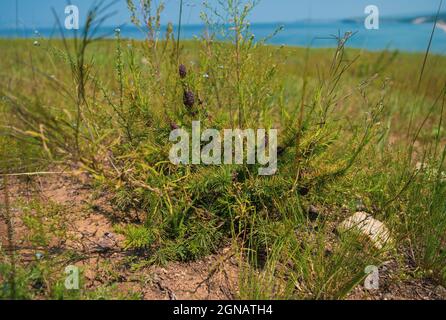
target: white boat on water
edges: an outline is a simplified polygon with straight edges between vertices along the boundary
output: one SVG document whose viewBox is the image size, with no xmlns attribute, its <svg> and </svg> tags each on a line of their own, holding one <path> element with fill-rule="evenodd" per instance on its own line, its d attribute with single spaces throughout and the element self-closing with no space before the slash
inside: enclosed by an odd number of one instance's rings
<svg viewBox="0 0 446 320">
<path fill-rule="evenodd" d="M 444 31 L 445 33 L 446 31 L 446 22 L 437 22 L 436 27 Z"/>
</svg>

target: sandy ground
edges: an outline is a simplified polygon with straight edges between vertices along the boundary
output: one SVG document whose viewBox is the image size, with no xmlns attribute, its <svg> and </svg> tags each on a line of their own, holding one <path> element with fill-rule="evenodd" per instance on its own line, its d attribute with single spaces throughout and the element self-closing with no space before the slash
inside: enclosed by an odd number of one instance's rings
<svg viewBox="0 0 446 320">
<path fill-rule="evenodd" d="M 37 251 L 55 255 L 66 250 L 76 251 L 80 258 L 69 263 L 83 267 L 87 288 L 92 289 L 110 280 L 109 272 L 117 273 L 112 282 L 117 283 L 118 289 L 124 292 L 136 292 L 144 299 L 232 299 L 236 297 L 238 277 L 237 262 L 230 254 L 230 248 L 224 248 L 218 253 L 199 261 L 188 263 L 173 262 L 164 267 L 156 266 L 147 267 L 134 271 L 126 267 L 125 260 L 131 253 L 125 251 L 121 246 L 123 237 L 114 232 L 113 223 L 114 212 L 108 201 L 106 196 L 92 197 L 93 193 L 91 187 L 84 183 L 86 179 L 74 179 L 67 176 L 32 178 L 32 182 L 28 183 L 22 179 L 9 179 L 11 209 L 13 213 L 14 241 L 21 263 L 25 264 L 35 259 L 35 255 Z M 18 200 L 24 200 L 38 197 L 45 201 L 50 201 L 63 205 L 66 209 L 63 214 L 67 225 L 68 235 L 66 240 L 52 242 L 48 248 L 32 248 L 27 240 L 27 230 L 21 218 L 22 214 L 13 204 Z M 7 228 L 2 214 L 0 221 L 0 238 L 3 247 L 7 248 Z M 1 189 L 3 196 L 3 185 Z M 0 203 L 4 203 L 3 198 Z"/>
<path fill-rule="evenodd" d="M 81 266 L 85 271 L 86 288 L 93 289 L 105 283 L 117 283 L 117 289 L 123 292 L 136 292 L 140 298 L 153 300 L 158 299 L 177 299 L 181 300 L 210 299 L 236 299 L 238 295 L 239 264 L 230 247 L 223 248 L 216 254 L 199 261 L 187 263 L 171 262 L 166 267 L 156 266 L 144 267 L 134 270 L 125 262 L 131 254 L 121 247 L 123 237 L 114 232 L 113 226 L 116 215 L 105 194 L 93 196 L 94 192 L 85 176 L 74 178 L 67 175 L 52 176 L 10 179 L 11 210 L 13 217 L 15 249 L 19 254 L 20 263 L 25 264 L 34 259 L 37 251 L 56 257 L 68 249 L 77 253 L 80 258 L 65 262 Z M 420 300 L 427 299 L 446 299 L 446 290 L 432 281 L 408 279 L 404 282 L 398 275 L 402 267 L 391 260 L 380 268 L 380 289 L 376 291 L 367 291 L 360 285 L 350 294 L 349 299 L 385 300 L 402 299 Z M 33 248 L 27 239 L 27 229 L 22 220 L 23 212 L 14 204 L 18 201 L 28 201 L 34 197 L 38 197 L 45 202 L 51 201 L 63 205 L 63 220 L 67 229 L 67 237 L 63 240 L 53 240 L 47 248 Z M 7 229 L 3 216 L 0 218 L 0 238 L 3 248 L 7 247 Z M 4 188 L 2 180 L 0 204 L 4 204 Z M 407 271 L 412 267 L 408 262 Z"/>
</svg>

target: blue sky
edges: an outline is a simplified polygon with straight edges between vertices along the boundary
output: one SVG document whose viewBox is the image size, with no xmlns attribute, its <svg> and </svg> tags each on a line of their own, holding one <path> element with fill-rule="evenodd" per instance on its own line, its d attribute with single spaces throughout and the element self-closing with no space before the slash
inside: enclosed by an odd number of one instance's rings
<svg viewBox="0 0 446 320">
<path fill-rule="evenodd" d="M 382 16 L 410 15 L 434 13 L 438 7 L 440 0 L 261 0 L 260 4 L 256 7 L 250 19 L 253 22 L 286 22 L 307 19 L 335 19 L 364 16 L 364 8 L 368 5 L 373 4 L 378 6 Z M 51 10 L 52 6 L 60 16 L 64 17 L 65 0 L 47 0 L 43 1 L 29 0 L 17 0 L 19 9 L 19 21 L 21 27 L 38 28 L 53 26 L 54 18 Z M 16 0 L 0 0 L 0 27 L 15 27 L 15 6 Z M 184 24 L 195 24 L 201 22 L 199 17 L 202 0 L 185 0 L 186 5 L 183 18 Z M 128 22 L 128 13 L 125 0 L 121 0 L 114 7 L 119 13 L 108 21 L 107 25 L 117 25 Z M 179 0 L 165 0 L 166 8 L 163 22 L 177 21 Z M 93 0 L 71 0 L 71 4 L 76 4 L 80 10 L 81 17 L 84 17 Z M 154 0 L 156 4 L 161 0 Z"/>
</svg>

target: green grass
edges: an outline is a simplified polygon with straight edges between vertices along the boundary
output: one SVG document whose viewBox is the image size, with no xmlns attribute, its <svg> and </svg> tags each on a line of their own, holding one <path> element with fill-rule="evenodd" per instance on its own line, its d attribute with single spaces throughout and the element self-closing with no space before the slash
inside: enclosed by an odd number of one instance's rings
<svg viewBox="0 0 446 320">
<path fill-rule="evenodd" d="M 41 39 L 37 47 L 32 40 L 0 40 L 1 61 L 0 66 L 0 168 L 1 172 L 31 172 L 50 166 L 79 166 L 91 174 L 97 187 L 111 194 L 114 206 L 121 212 L 144 212 L 144 220 L 119 228 L 126 237 L 125 248 L 145 252 L 142 256 L 149 264 L 196 260 L 212 253 L 230 240 L 242 262 L 240 298 L 295 299 L 343 299 L 365 278 L 364 267 L 390 259 L 411 261 L 439 283 L 446 284 L 446 181 L 444 175 L 444 109 L 446 57 L 429 55 L 420 86 L 418 82 L 424 55 L 393 52 L 374 53 L 341 47 L 334 49 L 311 49 L 269 46 L 251 42 L 244 19 L 240 20 L 240 35 L 222 42 L 205 39 L 177 43 L 175 39 L 138 41 L 122 39 L 94 41 L 90 43 Z M 275 128 L 279 130 L 280 157 L 278 175 L 261 178 L 253 166 L 173 166 L 168 159 L 170 145 L 168 138 L 172 124 L 189 130 L 193 120 L 200 120 L 205 128 Z M 394 248 L 379 252 L 364 240 L 353 235 L 336 235 L 333 231 L 336 225 L 355 212 L 358 202 L 363 203 L 371 214 L 387 224 L 397 242 Z M 196 103 L 191 110 L 183 105 L 183 90 L 193 91 Z M 318 221 L 310 221 L 306 211 L 311 204 L 321 209 Z M 178 73 L 179 63 L 186 65 L 188 75 L 183 80 Z M 425 168 L 417 171 L 418 162 L 425 163 Z"/>
</svg>

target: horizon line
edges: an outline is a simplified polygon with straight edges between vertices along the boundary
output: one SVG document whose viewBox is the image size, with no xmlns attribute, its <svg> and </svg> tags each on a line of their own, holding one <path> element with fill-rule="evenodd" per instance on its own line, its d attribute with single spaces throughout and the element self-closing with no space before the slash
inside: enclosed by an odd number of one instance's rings
<svg viewBox="0 0 446 320">
<path fill-rule="evenodd" d="M 351 17 L 333 18 L 307 18 L 285 21 L 281 20 L 271 21 L 262 21 L 250 22 L 250 25 L 260 25 L 283 24 L 288 24 L 308 22 L 332 22 L 353 21 L 358 20 L 364 18 L 361 16 L 349 16 Z M 381 20 L 402 19 L 414 19 L 424 17 L 433 17 L 437 15 L 434 12 L 430 13 L 425 12 L 423 13 L 416 13 L 396 15 L 392 15 L 384 16 L 380 18 Z M 36 26 L 38 27 L 25 26 L 19 22 L 20 28 L 33 29 L 39 28 L 44 29 L 53 28 L 57 21 L 55 21 L 52 26 L 48 25 Z M 10 22 L 3 26 L 0 24 L 0 29 L 16 29 L 16 22 Z M 112 27 L 121 27 L 123 26 L 134 25 L 129 21 L 123 24 L 115 24 L 105 25 L 101 27 L 107 28 Z M 197 22 L 195 23 L 183 23 L 182 26 L 185 27 L 191 26 L 190 27 L 204 26 L 206 24 L 202 22 Z M 178 23 L 168 22 L 160 25 L 164 27 L 171 23 L 174 27 L 178 27 Z M 446 10 L 445 10 L 441 12 L 440 11 L 439 15 L 446 15 Z M 223 25 L 229 25 L 231 24 L 225 23 Z"/>
</svg>

